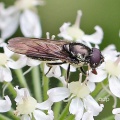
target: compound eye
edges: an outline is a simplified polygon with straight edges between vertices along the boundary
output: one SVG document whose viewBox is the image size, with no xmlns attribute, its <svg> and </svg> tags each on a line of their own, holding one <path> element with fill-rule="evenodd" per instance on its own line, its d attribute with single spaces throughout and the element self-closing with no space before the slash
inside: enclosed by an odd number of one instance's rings
<svg viewBox="0 0 120 120">
<path fill-rule="evenodd" d="M 90 67 L 92 68 L 96 68 L 98 65 L 99 67 L 99 65 L 101 61 L 101 54 L 100 50 L 96 48 L 92 48 L 92 54 L 90 58 Z"/>
</svg>

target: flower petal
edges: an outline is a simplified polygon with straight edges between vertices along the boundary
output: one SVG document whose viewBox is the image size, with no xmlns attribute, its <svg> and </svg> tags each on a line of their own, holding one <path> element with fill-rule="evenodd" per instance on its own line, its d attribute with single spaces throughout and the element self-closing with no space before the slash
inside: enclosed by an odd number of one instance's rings
<svg viewBox="0 0 120 120">
<path fill-rule="evenodd" d="M 59 32 L 58 36 L 63 38 L 67 40 L 73 40 L 73 39 L 69 34 L 68 36 L 67 29 L 70 27 L 70 23 L 64 23 L 60 28 L 60 34 Z"/>
<path fill-rule="evenodd" d="M 33 113 L 35 120 L 50 120 L 49 116 L 47 115 L 43 112 L 39 110 L 35 110 Z"/>
<path fill-rule="evenodd" d="M 90 73 L 88 77 L 89 81 L 94 82 L 100 82 L 104 80 L 107 76 L 107 75 L 106 71 L 103 70 L 98 68 L 97 71 L 97 75 L 96 75 L 91 72 Z"/>
<path fill-rule="evenodd" d="M 20 55 L 20 58 L 16 61 L 8 61 L 8 63 L 7 63 L 10 68 L 15 69 L 19 69 L 24 67 L 25 65 L 26 67 L 27 61 L 28 58 L 24 55 Z M 24 61 L 24 62 L 23 63 L 23 61 Z"/>
<path fill-rule="evenodd" d="M 58 102 L 63 100 L 68 97 L 69 97 L 70 93 L 69 89 L 64 87 L 55 87 L 57 88 L 53 88 L 49 90 L 48 91 L 47 93 L 49 97 L 52 102 Z"/>
<path fill-rule="evenodd" d="M 88 111 L 86 112 L 85 112 L 82 118 L 82 120 L 94 120 L 92 112 Z"/>
<path fill-rule="evenodd" d="M 51 107 L 53 103 L 50 99 L 47 100 L 41 103 L 37 103 L 36 109 L 37 108 L 43 110 L 49 110 Z"/>
<path fill-rule="evenodd" d="M 112 113 L 115 114 L 119 114 L 120 112 L 120 108 L 116 108 L 112 110 Z"/>
<path fill-rule="evenodd" d="M 12 74 L 9 68 L 6 68 L 1 66 L 0 69 L 0 80 L 1 82 L 5 81 L 8 82 L 12 81 Z"/>
<path fill-rule="evenodd" d="M 40 21 L 36 13 L 32 11 L 28 10 L 25 10 L 22 14 L 20 20 L 20 26 L 21 30 L 24 35 L 24 36 L 29 37 L 33 37 L 40 38 L 42 34 L 41 26 L 40 25 Z"/>
<path fill-rule="evenodd" d="M 115 116 L 115 120 L 120 120 L 120 114 L 116 114 Z"/>
<path fill-rule="evenodd" d="M 14 34 L 18 26 L 19 20 L 19 13 L 14 6 L 12 6 L 8 8 L 3 11 L 1 11 L 1 15 L 2 13 L 1 18 L 1 25 L 0 23 L 1 31 L 1 38 L 6 39 L 10 37 L 10 36 Z"/>
<path fill-rule="evenodd" d="M 78 98 L 74 98 L 73 100 L 72 98 L 71 104 L 70 102 L 69 110 L 71 114 L 75 115 L 75 120 L 80 120 L 82 117 L 84 109 L 83 104 L 83 102 Z"/>
<path fill-rule="evenodd" d="M 21 100 L 25 95 L 27 96 L 30 96 L 29 92 L 27 88 L 24 88 L 18 89 L 18 86 L 14 87 L 15 91 L 16 89 L 17 95 L 15 99 L 16 102 L 22 101 Z"/>
<path fill-rule="evenodd" d="M 11 102 L 10 98 L 7 96 L 5 96 L 5 99 L 7 100 L 0 100 L 0 112 L 6 112 L 10 110 L 11 108 L 12 103 Z"/>
<path fill-rule="evenodd" d="M 28 58 L 27 61 L 27 65 L 30 66 L 36 66 L 40 64 L 41 62 L 42 61 L 31 59 L 32 58 Z"/>
<path fill-rule="evenodd" d="M 100 107 L 99 104 L 91 97 L 93 96 L 88 95 L 87 97 L 83 99 L 84 103 L 84 105 L 87 111 L 91 111 L 93 115 L 93 116 L 97 116 L 99 113 L 100 112 L 101 112 L 103 108 L 102 104 Z"/>
<path fill-rule="evenodd" d="M 26 115 L 23 115 L 21 116 L 21 120 L 31 120 L 30 116 L 25 114 Z"/>
<path fill-rule="evenodd" d="M 93 92 L 95 90 L 95 86 L 96 87 L 94 82 L 91 82 L 89 81 L 88 80 L 87 85 L 91 92 Z"/>
<path fill-rule="evenodd" d="M 120 80 L 119 79 L 115 77 L 111 77 L 110 79 L 109 77 L 109 86 L 111 91 L 115 96 L 120 97 Z"/>
<path fill-rule="evenodd" d="M 51 70 L 50 67 L 48 67 L 45 63 L 44 71 L 45 75 L 47 72 L 47 77 L 54 77 L 59 78 L 61 75 L 61 71 L 60 66 L 56 65 L 52 66 Z"/>
<path fill-rule="evenodd" d="M 94 44 L 100 44 L 102 42 L 103 36 L 103 31 L 101 27 L 99 26 L 95 26 L 95 28 L 96 32 L 91 35 L 84 35 L 82 39 L 85 41 L 88 41 Z"/>
<path fill-rule="evenodd" d="M 76 68 L 74 66 L 70 65 L 70 72 L 75 72 L 76 70 Z M 60 66 L 66 70 L 68 69 L 68 64 L 64 64 L 60 65 Z"/>
</svg>

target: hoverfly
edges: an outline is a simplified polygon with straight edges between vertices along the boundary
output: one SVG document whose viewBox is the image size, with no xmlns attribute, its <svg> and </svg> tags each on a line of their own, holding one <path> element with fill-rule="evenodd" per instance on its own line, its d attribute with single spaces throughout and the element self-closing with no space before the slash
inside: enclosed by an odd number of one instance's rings
<svg viewBox="0 0 120 120">
<path fill-rule="evenodd" d="M 70 65 L 73 65 L 77 67 L 80 67 L 81 70 L 85 75 L 86 73 L 83 68 L 84 65 L 88 65 L 92 68 L 92 72 L 95 74 L 97 74 L 96 70 L 94 69 L 97 67 L 104 61 L 104 58 L 101 53 L 99 49 L 95 48 L 90 49 L 90 48 L 85 45 L 81 43 L 77 43 L 68 41 L 60 40 L 42 39 L 33 38 L 15 37 L 17 38 L 13 38 L 8 41 L 8 48 L 12 51 L 16 53 L 23 54 L 30 58 L 44 61 L 53 61 L 60 60 L 63 62 L 57 62 L 51 63 L 48 62 L 48 65 L 58 65 L 66 63 L 70 63 L 69 64 L 67 72 L 67 78 L 69 77 Z"/>
</svg>

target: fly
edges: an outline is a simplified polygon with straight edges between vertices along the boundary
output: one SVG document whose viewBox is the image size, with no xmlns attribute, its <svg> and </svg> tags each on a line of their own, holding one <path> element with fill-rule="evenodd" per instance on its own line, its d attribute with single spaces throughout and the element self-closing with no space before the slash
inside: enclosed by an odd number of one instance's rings
<svg viewBox="0 0 120 120">
<path fill-rule="evenodd" d="M 58 65 L 66 63 L 70 63 L 69 64 L 67 72 L 67 80 L 69 76 L 70 66 L 71 65 L 73 65 L 77 67 L 80 67 L 81 71 L 85 74 L 87 73 L 83 70 L 83 66 L 88 66 L 88 65 L 92 68 L 92 72 L 95 74 L 97 74 L 96 70 L 94 69 L 97 68 L 104 60 L 104 58 L 101 53 L 99 49 L 95 48 L 90 49 L 90 48 L 85 45 L 81 43 L 72 42 L 68 41 L 60 40 L 42 39 L 33 38 L 17 37 L 15 38 L 13 38 L 8 41 L 8 48 L 12 51 L 16 53 L 23 54 L 30 58 L 45 61 L 52 61 L 61 60 L 61 62 L 47 63 L 49 65 Z"/>
</svg>

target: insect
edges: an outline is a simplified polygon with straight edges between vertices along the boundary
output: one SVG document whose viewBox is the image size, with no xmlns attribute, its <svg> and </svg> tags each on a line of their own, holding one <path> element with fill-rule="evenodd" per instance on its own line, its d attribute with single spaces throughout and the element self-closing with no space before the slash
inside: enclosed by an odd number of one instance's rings
<svg viewBox="0 0 120 120">
<path fill-rule="evenodd" d="M 77 67 L 80 67 L 81 70 L 85 75 L 86 73 L 83 68 L 83 66 L 88 65 L 92 68 L 92 72 L 95 74 L 97 74 L 96 70 L 94 69 L 97 68 L 104 60 L 104 58 L 101 53 L 99 49 L 95 48 L 90 49 L 90 48 L 81 43 L 77 43 L 63 40 L 59 40 L 43 39 L 31 38 L 19 37 L 15 37 L 17 38 L 13 38 L 8 41 L 8 48 L 12 51 L 16 53 L 23 54 L 30 58 L 45 61 L 52 61 L 61 60 L 61 62 L 57 62 L 51 63 L 48 62 L 48 65 L 58 65 L 66 63 L 70 63 L 69 64 L 67 72 L 67 78 L 69 77 L 70 65 L 73 65 Z"/>
</svg>

